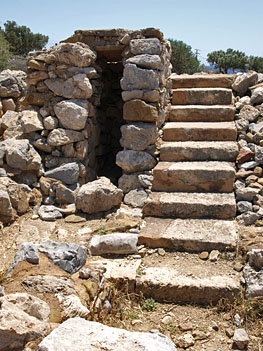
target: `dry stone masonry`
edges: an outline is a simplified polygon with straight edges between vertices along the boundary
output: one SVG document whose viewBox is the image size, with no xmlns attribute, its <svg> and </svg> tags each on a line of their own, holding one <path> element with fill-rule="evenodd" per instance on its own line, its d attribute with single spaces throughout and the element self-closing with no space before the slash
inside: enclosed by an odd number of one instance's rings
<svg viewBox="0 0 263 351">
<path fill-rule="evenodd" d="M 238 136 L 239 154 L 237 157 L 237 172 L 236 176 L 235 189 L 237 205 L 237 220 L 244 225 L 250 225 L 262 219 L 262 203 L 263 205 L 262 188 L 263 184 L 262 177 L 263 154 L 262 151 L 262 140 L 263 136 L 262 131 L 262 125 L 263 111 L 262 106 L 263 100 L 262 83 L 263 79 L 262 75 L 252 71 L 252 72 L 237 74 L 232 86 L 235 93 L 236 119 L 236 127 L 238 131 Z"/>
<path fill-rule="evenodd" d="M 109 210 L 122 202 L 122 192 L 127 193 L 136 190 L 127 197 L 127 203 L 141 207 L 148 194 L 142 189 L 148 189 L 151 185 L 151 170 L 156 164 L 159 132 L 166 118 L 169 102 L 170 46 L 159 30 L 149 28 L 141 31 L 127 31 L 122 29 L 99 31 L 76 31 L 73 36 L 48 50 L 30 53 L 28 61 L 27 89 L 25 89 L 25 74 L 2 71 L 0 88 L 1 104 L 1 133 L 2 137 L 0 158 L 2 169 L 2 205 L 1 221 L 7 223 L 26 210 L 29 205 L 54 205 L 58 207 L 64 207 L 70 204 L 76 204 L 76 209 L 88 213 L 94 213 Z M 101 179 L 101 189 L 95 184 L 94 200 L 90 200 L 90 187 L 86 184 L 96 180 L 98 176 L 106 176 L 110 181 Z M 19 208 L 19 202 L 12 199 L 10 186 L 18 188 L 25 203 L 23 209 Z M 115 188 L 119 179 L 119 189 Z"/>
</svg>

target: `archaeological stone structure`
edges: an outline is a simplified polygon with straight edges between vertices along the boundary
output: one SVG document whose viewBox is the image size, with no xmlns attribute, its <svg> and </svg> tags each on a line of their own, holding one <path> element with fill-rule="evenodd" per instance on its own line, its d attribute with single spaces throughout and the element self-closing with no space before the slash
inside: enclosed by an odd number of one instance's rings
<svg viewBox="0 0 263 351">
<path fill-rule="evenodd" d="M 111 203 L 103 197 L 99 202 L 102 212 L 120 204 L 123 194 L 135 189 L 141 189 L 145 198 L 147 194 L 143 189 L 149 188 L 151 184 L 150 172 L 156 164 L 159 131 L 167 116 L 170 95 L 169 78 L 171 71 L 169 42 L 163 39 L 163 34 L 157 29 L 150 28 L 137 31 L 129 31 L 120 29 L 104 30 L 76 31 L 74 35 L 48 50 L 29 54 L 26 85 L 19 94 L 20 85 L 13 83 L 15 94 L 1 92 L 2 104 L 2 115 L 1 132 L 3 139 L 1 146 L 1 164 L 6 172 L 15 181 L 28 187 L 24 196 L 27 200 L 26 209 L 29 203 L 62 206 L 76 202 L 79 210 L 85 211 L 82 187 L 101 176 L 111 180 L 111 187 L 118 186 L 114 196 L 109 196 Z M 16 213 L 24 213 L 13 205 L 7 185 L 3 189 L 8 210 L 1 214 L 1 221 L 8 222 L 14 218 L 14 213 L 10 214 L 11 207 Z M 2 86 L 11 79 L 5 70 L 2 74 Z M 19 106 L 15 107 L 15 102 L 11 97 L 20 97 Z M 77 200 L 78 193 L 81 193 L 81 200 Z M 14 106 L 9 106 L 12 100 Z"/>
</svg>

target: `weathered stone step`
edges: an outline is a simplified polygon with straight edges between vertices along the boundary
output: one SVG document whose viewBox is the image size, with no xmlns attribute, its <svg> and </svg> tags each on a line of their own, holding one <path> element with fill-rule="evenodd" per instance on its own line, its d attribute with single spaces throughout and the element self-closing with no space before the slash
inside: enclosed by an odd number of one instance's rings
<svg viewBox="0 0 263 351">
<path fill-rule="evenodd" d="M 184 88 L 180 89 L 172 89 L 172 104 L 177 105 L 230 105 L 232 102 L 232 90 L 223 88 Z"/>
<path fill-rule="evenodd" d="M 143 207 L 143 213 L 145 217 L 156 217 L 179 218 L 196 218 L 219 219 L 234 219 L 236 212 L 236 203 L 234 193 L 194 193 L 176 192 L 172 193 L 158 192 L 152 192 Z"/>
<path fill-rule="evenodd" d="M 238 273 L 234 272 L 233 268 L 223 267 L 228 264 L 225 262 L 219 266 L 218 261 L 217 264 L 207 261 L 202 263 L 199 258 L 188 254 L 185 258 L 174 260 L 174 265 L 167 263 L 153 262 L 152 266 L 148 266 L 143 269 L 143 274 L 136 277 L 136 284 L 135 293 L 141 293 L 146 297 L 150 297 L 158 301 L 162 301 L 176 303 L 185 303 L 206 305 L 211 304 L 216 304 L 221 298 L 232 300 L 239 295 L 241 290 L 240 283 L 240 278 Z"/>
<path fill-rule="evenodd" d="M 182 141 L 176 142 L 162 142 L 160 149 L 160 160 L 163 161 L 214 161 L 224 161 L 235 162 L 236 158 L 238 154 L 238 147 L 236 142 L 226 141 Z"/>
<path fill-rule="evenodd" d="M 216 262 L 202 261 L 197 254 L 167 252 L 164 257 L 158 256 L 158 253 L 139 259 L 118 258 L 118 260 L 109 258 L 93 257 L 88 258 L 86 265 L 87 268 L 93 267 L 102 268 L 106 271 L 104 275 L 106 280 L 114 283 L 115 285 L 127 287 L 129 292 L 135 292 L 154 299 L 161 302 L 167 302 L 201 304 L 205 305 L 218 302 L 221 298 L 226 298 L 231 300 L 240 293 L 240 274 L 233 269 L 234 263 L 230 261 L 226 261 L 222 255 Z"/>
<path fill-rule="evenodd" d="M 235 170 L 231 163 L 214 161 L 204 162 L 159 162 L 153 170 L 153 183 L 152 190 L 158 191 L 201 192 L 229 192 L 233 191 L 233 185 L 235 177 Z"/>
<path fill-rule="evenodd" d="M 199 219 L 173 219 L 150 217 L 145 217 L 145 224 L 139 233 L 138 244 L 142 244 L 152 248 L 160 248 L 158 247 L 173 249 L 178 251 L 197 252 L 217 250 L 221 251 L 232 250 L 236 249 L 238 240 L 238 236 L 235 222 L 231 220 Z"/>
<path fill-rule="evenodd" d="M 173 89 L 180 88 L 211 88 L 216 87 L 227 88 L 231 88 L 234 79 L 234 75 L 219 74 L 195 75 L 189 75 L 185 74 L 179 75 L 173 73 L 170 77 L 172 81 L 172 87 Z"/>
<path fill-rule="evenodd" d="M 234 121 L 230 122 L 167 122 L 163 129 L 163 140 L 166 141 L 228 141 L 235 141 L 237 136 L 237 132 Z"/>
<path fill-rule="evenodd" d="M 213 106 L 205 105 L 171 105 L 169 113 L 169 121 L 176 122 L 214 122 L 233 121 L 235 116 L 235 107 L 231 105 L 211 105 Z"/>
</svg>

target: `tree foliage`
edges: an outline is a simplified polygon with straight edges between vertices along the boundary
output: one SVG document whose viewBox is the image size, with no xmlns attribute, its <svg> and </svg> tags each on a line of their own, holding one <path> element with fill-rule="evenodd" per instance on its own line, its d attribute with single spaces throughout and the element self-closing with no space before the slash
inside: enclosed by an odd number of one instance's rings
<svg viewBox="0 0 263 351">
<path fill-rule="evenodd" d="M 10 50 L 10 46 L 6 39 L 5 40 L 5 36 L 2 30 L 0 28 L 0 71 L 8 67 L 9 60 L 10 60 L 12 56 Z"/>
<path fill-rule="evenodd" d="M 207 61 L 211 64 L 215 66 L 221 73 L 223 73 L 227 74 L 229 70 L 233 71 L 238 70 L 245 71 L 247 68 L 248 61 L 248 57 L 243 52 L 236 50 L 230 49 L 230 48 L 225 51 L 221 50 L 212 52 L 207 55 Z"/>
<path fill-rule="evenodd" d="M 200 71 L 200 62 L 198 59 L 197 54 L 193 53 L 191 46 L 190 46 L 186 44 L 182 41 L 180 41 L 172 39 L 167 39 L 170 41 L 172 50 L 171 60 L 172 68 L 172 72 L 179 74 L 185 73 L 192 74 L 196 72 Z"/>
<path fill-rule="evenodd" d="M 10 51 L 15 55 L 26 56 L 30 51 L 37 50 L 41 50 L 47 43 L 50 37 L 38 33 L 34 34 L 28 27 L 24 26 L 20 26 L 14 21 L 7 21 L 4 25 L 4 29 L 0 28 L 1 32 L 4 33 L 5 39 L 9 43 L 10 47 Z"/>
<path fill-rule="evenodd" d="M 248 61 L 248 68 L 249 70 L 253 70 L 259 73 L 263 73 L 263 57 L 253 56 L 249 56 Z"/>
</svg>

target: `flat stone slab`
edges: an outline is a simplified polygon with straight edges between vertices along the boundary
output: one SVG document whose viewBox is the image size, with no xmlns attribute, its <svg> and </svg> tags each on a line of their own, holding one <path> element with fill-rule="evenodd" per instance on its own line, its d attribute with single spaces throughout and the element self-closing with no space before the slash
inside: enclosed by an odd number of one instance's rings
<svg viewBox="0 0 263 351">
<path fill-rule="evenodd" d="M 210 270 L 211 263 L 206 260 L 206 266 L 201 265 L 195 261 L 195 268 L 194 272 L 190 262 L 186 262 L 184 273 L 180 272 L 182 268 L 182 263 L 179 259 L 174 267 L 166 266 L 160 267 L 155 265 L 154 267 L 146 267 L 143 273 L 136 281 L 136 293 L 142 292 L 147 298 L 147 296 L 151 297 L 158 301 L 163 301 L 177 303 L 181 303 L 202 304 L 206 305 L 212 303 L 214 304 L 223 298 L 231 300 L 240 293 L 241 290 L 238 276 L 233 274 L 216 273 L 214 269 Z"/>
<path fill-rule="evenodd" d="M 234 121 L 228 122 L 170 122 L 166 123 L 163 129 L 163 140 L 166 141 L 236 141 L 237 132 Z"/>
<path fill-rule="evenodd" d="M 217 104 L 224 105 L 231 105 L 232 101 L 232 89 L 220 88 L 183 88 L 179 89 L 172 89 L 172 104 L 177 105 L 219 105 Z"/>
<path fill-rule="evenodd" d="M 66 321 L 53 330 L 40 344 L 37 349 L 40 351 L 53 351 L 72 350 L 85 351 L 108 350 L 123 351 L 121 350 L 138 351 L 176 351 L 174 344 L 169 338 L 164 335 L 159 333 L 141 332 L 133 332 L 122 329 L 110 327 L 97 322 L 88 321 L 83 318 L 75 317 L 77 318 L 71 318 Z"/>
<path fill-rule="evenodd" d="M 238 154 L 238 146 L 236 142 L 218 141 L 179 141 L 177 142 L 162 142 L 160 149 L 160 160 L 163 161 L 174 161 L 172 162 L 179 161 L 222 161 L 235 162 L 236 158 Z"/>
<path fill-rule="evenodd" d="M 233 250 L 237 247 L 238 237 L 235 221 L 202 219 L 170 219 L 147 217 L 145 220 L 145 226 L 140 230 L 138 244 L 143 244 L 149 247 L 154 248 L 162 247 L 181 251 L 196 252 L 218 250 L 220 251 Z"/>
<path fill-rule="evenodd" d="M 227 219 L 233 219 L 236 214 L 236 203 L 234 193 L 196 193 L 176 192 L 172 193 L 158 192 L 153 192 L 145 203 L 143 210 L 144 217 L 156 217 L 179 218 Z"/>
<path fill-rule="evenodd" d="M 105 271 L 104 275 L 105 279 L 121 285 L 128 284 L 128 291 L 134 291 L 136 277 L 138 269 L 141 263 L 141 259 L 137 257 L 136 259 L 120 258 L 109 258 L 93 257 L 89 257 L 86 262 L 85 268 L 100 268 Z"/>
<path fill-rule="evenodd" d="M 209 87 L 211 88 L 213 87 L 230 88 L 234 81 L 234 75 L 222 74 L 191 75 L 184 74 L 180 75 L 173 73 L 172 72 L 171 77 L 172 83 L 172 87 L 173 89 L 178 88 L 205 88 Z"/>
<path fill-rule="evenodd" d="M 155 191 L 162 191 L 211 192 L 232 192 L 235 176 L 235 170 L 233 166 L 226 162 L 210 161 L 212 162 L 159 162 L 153 170 L 153 185 L 152 189 Z"/>
<path fill-rule="evenodd" d="M 214 105 L 210 106 L 204 105 L 175 105 L 170 107 L 169 116 L 169 121 L 174 122 L 216 122 L 233 121 L 235 116 L 235 107 L 230 105 L 229 106 L 225 105 Z"/>
</svg>

